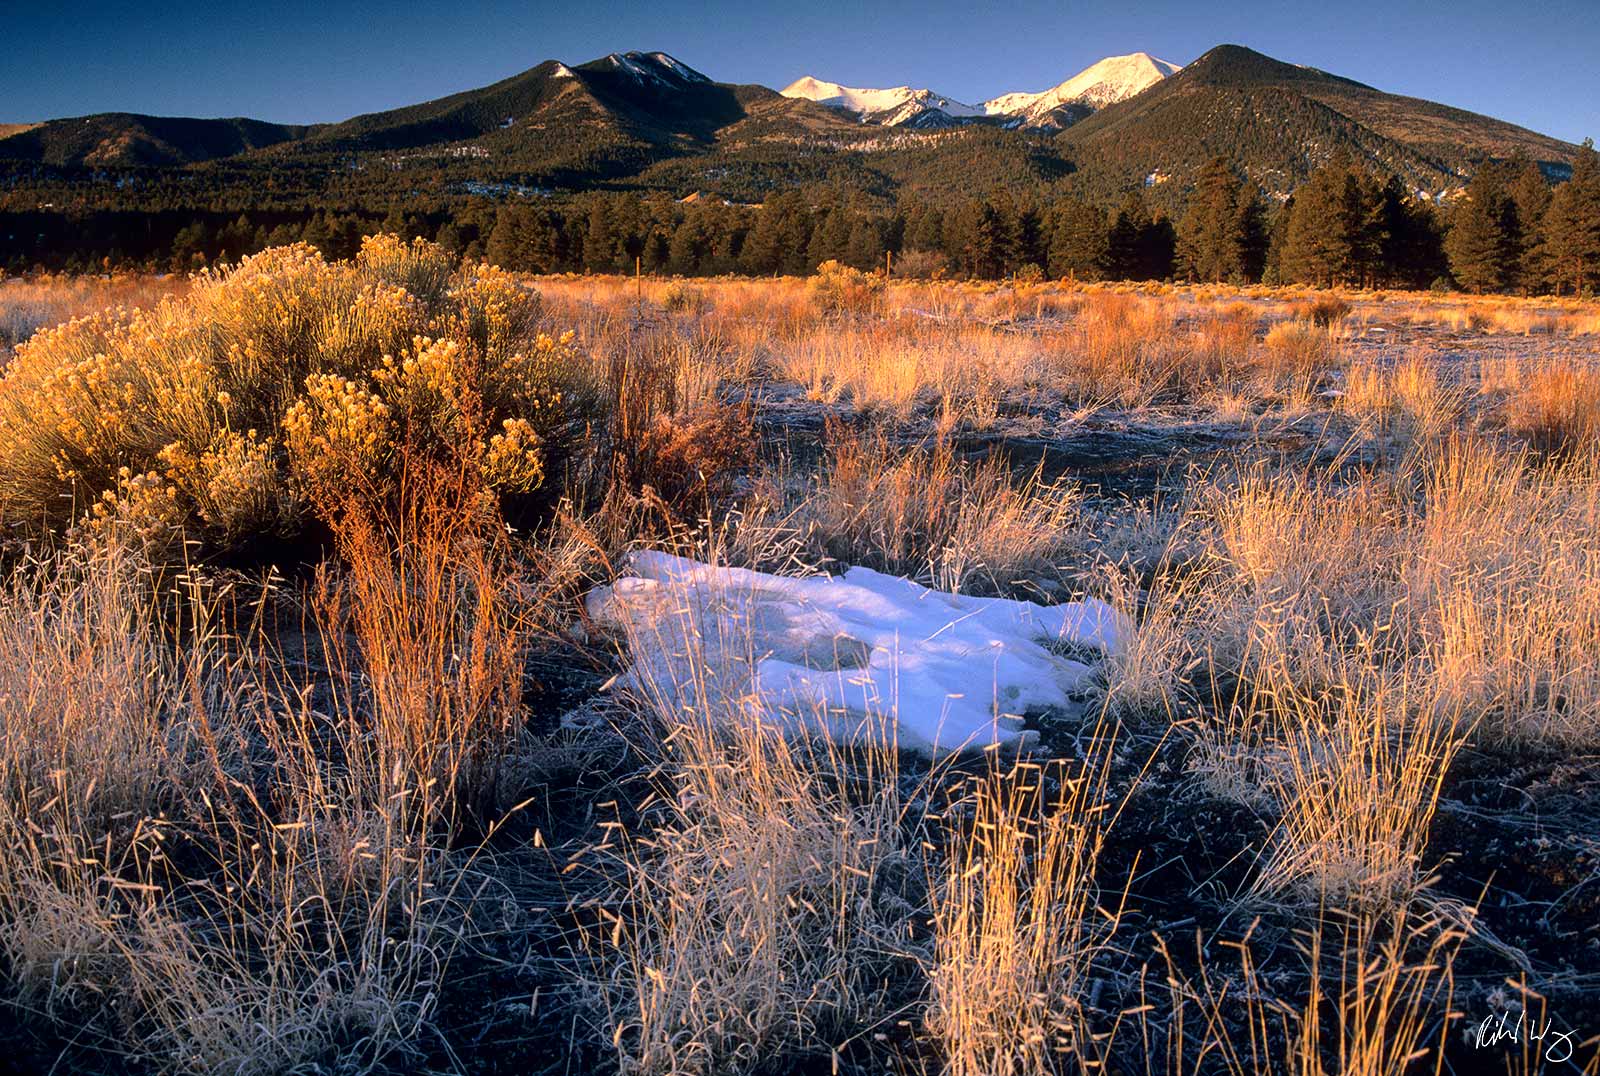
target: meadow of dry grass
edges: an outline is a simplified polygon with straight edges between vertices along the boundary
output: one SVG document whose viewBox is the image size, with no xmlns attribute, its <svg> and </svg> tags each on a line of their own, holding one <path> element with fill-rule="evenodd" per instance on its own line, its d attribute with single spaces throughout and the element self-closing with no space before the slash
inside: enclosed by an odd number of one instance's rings
<svg viewBox="0 0 1600 1076">
<path fill-rule="evenodd" d="M 0 503 L 5 577 L 0 595 L 0 1027 L 19 1072 L 1229 1073 L 1600 1072 L 1600 311 L 1593 303 L 1305 290 L 890 282 L 830 266 L 813 280 L 522 279 L 453 262 L 434 247 L 377 238 L 348 266 L 295 247 L 190 280 L 0 281 Z M 636 548 L 789 576 L 872 568 L 946 591 L 1044 602 L 1102 597 L 1136 626 L 1092 665 L 1070 708 L 1024 713 L 1034 745 L 925 758 L 896 748 L 894 697 L 845 745 L 768 722 L 748 692 L 759 628 L 667 599 L 617 632 L 589 619 L 583 595 L 618 580 Z M 846 675 L 865 658 L 840 640 L 807 663 Z M 630 656 L 668 649 L 679 659 L 628 678 Z"/>
</svg>

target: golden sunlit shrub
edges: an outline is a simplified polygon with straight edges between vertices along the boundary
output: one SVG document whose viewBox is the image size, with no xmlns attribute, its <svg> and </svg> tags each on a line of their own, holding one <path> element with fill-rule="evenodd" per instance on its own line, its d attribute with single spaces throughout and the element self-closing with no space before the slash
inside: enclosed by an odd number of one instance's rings
<svg viewBox="0 0 1600 1076">
<path fill-rule="evenodd" d="M 166 477 L 187 496 L 204 526 L 227 543 L 254 535 L 279 533 L 292 526 L 302 507 L 290 486 L 281 480 L 276 460 L 283 448 L 279 442 L 252 429 L 242 432 L 225 430 L 198 456 L 177 441 L 165 447 L 159 457 Z"/>
<path fill-rule="evenodd" d="M 308 487 L 376 477 L 389 435 L 389 406 L 381 397 L 352 380 L 324 373 L 307 378 L 305 397 L 292 404 L 282 423 L 291 460 L 302 483 Z"/>
<path fill-rule="evenodd" d="M 708 403 L 686 413 L 657 416 L 640 441 L 637 449 L 638 483 L 649 485 L 670 504 L 686 505 L 693 500 L 702 504 L 728 496 L 737 475 L 754 464 L 756 437 L 748 407 L 737 408 Z"/>
<path fill-rule="evenodd" d="M 869 313 L 875 309 L 882 295 L 883 285 L 881 278 L 842 264 L 836 261 L 829 260 L 820 264 L 810 283 L 811 298 L 817 309 L 825 315 L 857 315 Z"/>
<path fill-rule="evenodd" d="M 1341 296 L 1327 295 L 1301 306 L 1297 310 L 1297 316 L 1319 327 L 1327 328 L 1347 318 L 1352 310 L 1350 303 Z"/>
<path fill-rule="evenodd" d="M 1280 322 L 1268 331 L 1255 358 L 1255 370 L 1257 379 L 1264 390 L 1296 397 L 1304 397 L 1332 370 L 1339 360 L 1338 350 L 1327 329 L 1311 322 L 1297 320 Z"/>
<path fill-rule="evenodd" d="M 0 383 L 0 519 L 13 524 L 60 527 L 85 517 L 146 520 L 153 513 L 211 547 L 225 547 L 255 532 L 291 532 L 303 520 L 311 484 L 388 481 L 399 443 L 470 449 L 491 486 L 522 493 L 542 484 L 550 456 L 566 453 L 600 404 L 569 335 L 541 334 L 539 298 L 509 275 L 486 267 L 465 269 L 434 244 L 375 235 L 352 263 L 330 263 L 305 244 L 268 250 L 230 269 L 197 275 L 187 294 L 148 310 L 112 310 L 39 333 L 19 350 Z M 155 476 L 165 491 L 156 502 L 125 475 Z"/>
<path fill-rule="evenodd" d="M 508 418 L 503 421 L 501 432 L 492 435 L 489 439 L 482 463 L 482 476 L 490 487 L 515 492 L 528 492 L 542 484 L 544 478 L 543 459 L 538 435 L 531 423 L 524 418 Z"/>
<path fill-rule="evenodd" d="M 904 252 L 893 261 L 893 274 L 897 279 L 918 280 L 937 280 L 948 269 L 948 260 L 942 252 L 914 250 Z"/>
<path fill-rule="evenodd" d="M 667 311 L 675 313 L 697 314 L 703 312 L 709 305 L 704 291 L 680 281 L 672 281 L 661 294 L 661 304 Z"/>
<path fill-rule="evenodd" d="M 469 341 L 492 368 L 497 368 L 513 356 L 528 340 L 536 338 L 543 307 L 541 296 L 520 283 L 515 276 L 496 267 L 484 264 L 457 278 L 449 294 L 452 305 L 450 331 L 444 334 Z"/>
<path fill-rule="evenodd" d="M 381 234 L 365 238 L 356 260 L 357 266 L 364 274 L 397 288 L 423 304 L 431 313 L 442 307 L 457 275 L 458 260 L 440 246 L 419 238 L 407 243 L 395 235 Z"/>
</svg>

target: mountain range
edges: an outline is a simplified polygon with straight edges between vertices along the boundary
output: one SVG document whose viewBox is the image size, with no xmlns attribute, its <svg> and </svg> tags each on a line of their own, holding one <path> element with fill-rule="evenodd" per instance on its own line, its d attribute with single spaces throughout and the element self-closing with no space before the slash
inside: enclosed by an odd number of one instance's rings
<svg viewBox="0 0 1600 1076">
<path fill-rule="evenodd" d="M 905 193 L 948 201 L 995 188 L 1068 191 L 1095 198 L 1142 185 L 1157 202 L 1176 201 L 1199 166 L 1219 153 L 1270 195 L 1282 196 L 1340 149 L 1379 172 L 1399 175 L 1418 192 L 1437 196 L 1460 187 L 1483 161 L 1522 152 L 1558 178 L 1569 166 L 1577 147 L 1503 121 L 1420 99 L 1398 96 L 1330 73 L 1273 59 L 1241 46 L 1222 44 L 1184 67 L 1139 52 L 1105 59 L 1041 92 L 1009 92 L 971 106 L 929 88 L 858 89 L 807 76 L 782 89 L 717 82 L 663 52 L 618 52 L 577 66 L 551 60 L 487 87 L 336 123 L 295 126 L 245 119 L 184 119 L 113 113 L 0 127 L 0 191 L 64 185 L 86 192 L 160 189 L 169 201 L 186 185 L 234 191 L 238 202 L 342 197 L 354 204 L 378 191 L 401 197 L 423 190 L 447 197 L 539 197 L 568 190 L 627 189 L 684 196 L 699 191 L 737 201 L 759 201 L 771 192 L 825 182 L 885 200 Z"/>
<path fill-rule="evenodd" d="M 1037 92 L 1008 92 L 972 106 L 930 89 L 904 86 L 888 89 L 851 88 L 805 75 L 780 91 L 784 96 L 815 101 L 857 115 L 862 122 L 888 126 L 943 127 L 969 121 L 997 122 L 1004 127 L 1059 131 L 1099 108 L 1129 99 L 1179 70 L 1180 66 L 1140 52 L 1124 56 L 1108 57 L 1048 89 Z"/>
</svg>

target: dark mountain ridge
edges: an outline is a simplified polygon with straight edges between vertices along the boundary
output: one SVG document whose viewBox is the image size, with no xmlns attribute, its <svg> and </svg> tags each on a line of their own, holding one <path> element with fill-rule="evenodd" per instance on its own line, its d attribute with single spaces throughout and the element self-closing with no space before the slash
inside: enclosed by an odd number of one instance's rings
<svg viewBox="0 0 1600 1076">
<path fill-rule="evenodd" d="M 1222 45 L 1131 99 L 1106 107 L 1067 129 L 1060 137 L 1077 152 L 1129 183 L 1149 179 L 1152 175 L 1189 176 L 1210 157 L 1223 155 L 1269 192 L 1285 193 L 1340 149 L 1381 172 L 1398 174 L 1417 189 L 1438 193 L 1463 184 L 1480 163 L 1521 151 L 1559 177 L 1569 166 L 1577 147 L 1500 120 L 1415 98 L 1389 94 L 1356 81 L 1311 68 L 1284 63 L 1238 45 Z"/>
<path fill-rule="evenodd" d="M 276 197 L 344 190 L 348 196 L 417 182 L 407 177 L 426 164 L 431 182 L 459 191 L 482 188 L 553 191 L 613 186 L 683 195 L 700 189 L 747 202 L 809 182 L 851 186 L 877 197 L 908 191 L 936 200 L 970 196 L 982 185 L 1022 190 L 1068 185 L 1090 197 L 1142 185 L 1157 203 L 1177 203 L 1193 176 L 1208 159 L 1221 154 L 1270 194 L 1283 195 L 1341 149 L 1380 172 L 1400 175 L 1414 189 L 1436 195 L 1461 187 L 1484 161 L 1522 152 L 1559 178 L 1578 148 L 1506 122 L 1428 101 L 1389 94 L 1338 75 L 1273 59 L 1238 45 L 1222 45 L 1134 96 L 1078 118 L 1059 132 L 1012 130 L 989 124 L 925 129 L 873 127 L 813 101 L 784 96 L 767 87 L 718 83 L 662 52 L 620 52 L 572 67 L 553 59 L 488 86 L 332 124 L 293 126 L 243 119 L 185 119 L 110 113 L 0 129 L 0 169 L 54 168 L 53 182 L 86 182 L 120 168 L 150 187 L 194 171 L 201 183 L 233 187 L 270 173 Z"/>
<path fill-rule="evenodd" d="M 21 131 L 0 139 L 0 156 L 62 167 L 144 166 L 167 167 L 224 158 L 306 137 L 315 127 L 277 124 L 246 118 L 207 119 L 151 116 L 127 113 L 105 113 L 22 126 Z"/>
</svg>

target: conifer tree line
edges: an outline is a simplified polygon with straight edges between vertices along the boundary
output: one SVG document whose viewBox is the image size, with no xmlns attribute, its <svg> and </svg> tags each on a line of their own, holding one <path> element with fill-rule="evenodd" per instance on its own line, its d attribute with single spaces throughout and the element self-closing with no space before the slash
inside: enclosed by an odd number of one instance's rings
<svg viewBox="0 0 1600 1076">
<path fill-rule="evenodd" d="M 333 258 L 353 255 L 362 236 L 379 230 L 429 238 L 468 258 L 527 272 L 642 272 L 673 275 L 805 275 L 830 259 L 868 271 L 885 267 L 887 255 L 899 275 L 986 279 L 1154 280 L 1385 287 L 1456 287 L 1475 292 L 1588 294 L 1600 284 L 1600 167 L 1592 142 L 1585 142 L 1568 178 L 1552 185 L 1537 163 L 1520 156 L 1482 166 L 1459 196 L 1440 204 L 1419 198 L 1397 177 L 1382 178 L 1338 152 L 1282 203 L 1263 198 L 1256 185 L 1218 156 L 1200 169 L 1178 215 L 1170 217 L 1139 187 L 1112 206 L 998 191 L 954 205 L 927 204 L 908 197 L 890 209 L 848 189 L 812 188 L 774 193 L 761 205 L 730 204 L 715 198 L 592 192 L 560 200 L 544 198 L 395 207 L 386 214 L 314 209 L 246 214 L 108 211 L 73 216 L 59 212 L 0 212 L 0 265 L 13 273 L 35 267 L 93 269 L 115 265 L 184 269 L 303 239 Z"/>
</svg>

